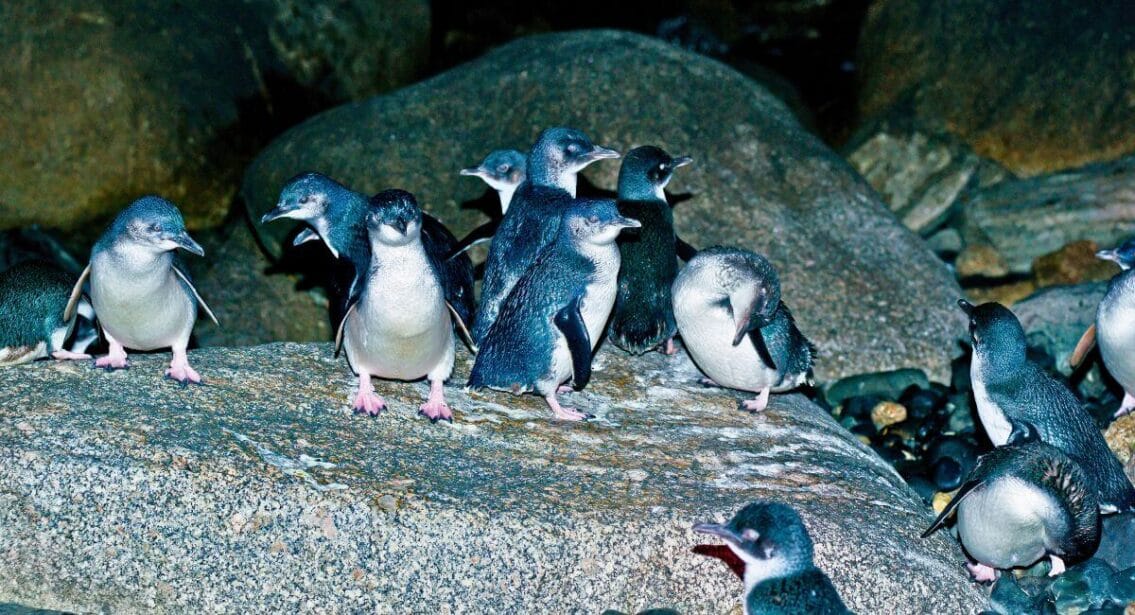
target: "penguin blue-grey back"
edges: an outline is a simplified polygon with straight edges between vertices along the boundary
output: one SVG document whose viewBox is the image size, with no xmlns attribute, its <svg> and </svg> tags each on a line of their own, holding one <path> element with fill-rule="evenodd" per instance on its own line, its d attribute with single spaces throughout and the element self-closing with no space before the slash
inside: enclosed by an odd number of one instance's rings
<svg viewBox="0 0 1135 615">
<path fill-rule="evenodd" d="M 594 144 L 579 130 L 559 127 L 545 130 L 534 145 L 527 159 L 527 178 L 519 187 L 494 236 L 485 265 L 480 302 L 472 333 L 477 345 L 481 344 L 513 286 L 530 266 L 543 249 L 556 239 L 562 214 L 574 204 L 578 172 L 597 160 L 618 157 L 618 152 Z"/>
<path fill-rule="evenodd" d="M 970 371 L 972 388 L 979 418 L 991 442 L 996 446 L 1005 445 L 1011 433 L 1013 421 L 1034 425 L 1043 441 L 1058 448 L 1082 467 L 1098 491 L 1101 506 L 1105 512 L 1135 510 L 1135 488 L 1125 475 L 1121 464 L 1108 447 L 1099 429 L 1070 389 L 1027 358 L 1027 344 L 1024 331 L 1015 315 L 1011 311 L 997 303 L 986 303 L 975 307 L 963 300 L 958 303 L 970 318 L 970 330 L 973 349 Z"/>
<path fill-rule="evenodd" d="M 623 160 L 618 181 L 618 206 L 621 214 L 640 221 L 643 227 L 638 232 L 622 234 L 618 240 L 622 261 L 619 277 L 619 289 L 608 336 L 615 344 L 633 354 L 640 354 L 660 346 L 666 354 L 674 354 L 673 338 L 677 331 L 671 299 L 671 287 L 678 272 L 677 239 L 673 226 L 673 213 L 663 192 L 676 170 L 693 160 L 687 156 L 672 157 L 660 148 L 653 146 L 644 146 L 630 150 Z"/>
<path fill-rule="evenodd" d="M 65 349 L 65 342 L 73 335 L 77 314 L 66 315 L 70 294 L 75 284 L 75 278 L 53 263 L 37 260 L 19 263 L 0 273 L 0 367 L 20 364 L 47 357 L 59 359 L 90 359 L 88 354 Z M 89 304 L 83 301 L 80 310 L 87 319 L 94 319 Z"/>
</svg>

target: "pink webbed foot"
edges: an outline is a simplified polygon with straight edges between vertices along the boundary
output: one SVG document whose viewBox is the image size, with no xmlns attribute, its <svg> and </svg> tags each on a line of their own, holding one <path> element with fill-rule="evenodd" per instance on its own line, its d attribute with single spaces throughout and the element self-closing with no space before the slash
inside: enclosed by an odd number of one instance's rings
<svg viewBox="0 0 1135 615">
<path fill-rule="evenodd" d="M 556 394 L 565 394 L 573 392 L 574 389 L 569 385 L 559 385 L 556 390 Z"/>
<path fill-rule="evenodd" d="M 176 381 L 184 387 L 190 383 L 197 384 L 201 384 L 202 379 L 198 372 L 189 365 L 187 358 L 184 354 L 175 352 L 169 368 L 165 373 L 165 377 Z"/>
<path fill-rule="evenodd" d="M 767 407 L 769 400 L 770 388 L 766 388 L 761 390 L 757 398 L 741 402 L 741 408 L 752 413 L 756 413 L 764 411 Z"/>
<path fill-rule="evenodd" d="M 546 400 L 555 417 L 560 420 L 573 421 L 579 421 L 595 417 L 592 415 L 581 412 L 573 408 L 565 407 L 561 406 L 553 393 L 545 397 Z"/>
<path fill-rule="evenodd" d="M 385 408 L 385 403 L 381 396 L 377 395 L 374 391 L 369 374 L 360 373 L 359 378 L 358 392 L 355 398 L 353 408 L 355 413 L 364 413 L 371 416 L 378 416 Z"/>
<path fill-rule="evenodd" d="M 966 566 L 974 580 L 980 582 L 993 582 L 998 578 L 999 574 L 995 568 L 979 563 L 967 563 Z"/>
<path fill-rule="evenodd" d="M 117 369 L 124 369 L 128 368 L 127 355 L 123 346 L 113 341 L 109 342 L 109 351 L 107 355 L 99 357 L 94 361 L 97 368 L 104 368 L 110 371 Z"/>
<path fill-rule="evenodd" d="M 1120 407 L 1115 414 L 1113 418 L 1118 418 L 1135 411 L 1135 397 L 1130 393 L 1125 392 L 1125 394 Z"/>
<path fill-rule="evenodd" d="M 440 420 L 447 420 L 452 422 L 453 416 L 451 409 L 445 402 L 444 397 L 443 386 L 441 381 L 432 381 L 429 396 L 427 402 L 421 405 L 419 413 L 427 417 L 433 422 Z"/>
<path fill-rule="evenodd" d="M 668 356 L 672 356 L 676 354 L 677 351 L 674 343 L 674 339 L 671 337 L 666 340 L 665 344 L 658 349 L 664 354 Z"/>
<path fill-rule="evenodd" d="M 1051 566 L 1048 575 L 1050 577 L 1058 576 L 1064 573 L 1066 569 L 1064 562 L 1061 558 L 1054 554 L 1049 555 Z"/>
<path fill-rule="evenodd" d="M 92 359 L 91 355 L 84 353 L 78 353 L 60 349 L 62 350 L 57 350 L 51 353 L 52 358 L 58 360 L 83 360 Z"/>
<path fill-rule="evenodd" d="M 697 381 L 699 385 L 706 387 L 721 388 L 721 387 L 717 382 L 710 378 L 706 377 L 700 377 Z"/>
</svg>

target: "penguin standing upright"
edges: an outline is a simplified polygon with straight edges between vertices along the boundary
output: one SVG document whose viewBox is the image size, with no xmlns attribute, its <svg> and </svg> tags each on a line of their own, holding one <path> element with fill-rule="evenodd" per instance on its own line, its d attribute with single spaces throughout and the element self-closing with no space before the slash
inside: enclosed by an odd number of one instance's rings
<svg viewBox="0 0 1135 615">
<path fill-rule="evenodd" d="M 70 295 L 76 279 L 56 265 L 45 261 L 33 260 L 19 263 L 0 273 L 0 367 L 16 365 L 47 357 L 63 360 L 76 360 L 92 358 L 83 352 L 93 338 L 76 339 L 70 350 L 64 346 L 75 330 L 77 315 L 73 313 L 65 317 Z M 92 322 L 95 316 L 88 301 L 80 298 L 76 312 Z"/>
<path fill-rule="evenodd" d="M 1095 321 L 1078 344 L 1071 360 L 1072 366 L 1076 367 L 1094 344 L 1098 344 L 1102 360 L 1108 372 L 1124 388 L 1124 396 L 1115 417 L 1135 411 L 1135 270 L 1131 269 L 1135 261 L 1135 239 L 1129 239 L 1117 248 L 1099 251 L 1096 255 L 1099 259 L 1115 261 L 1123 270 L 1111 279 L 1106 293 L 1098 306 Z"/>
<path fill-rule="evenodd" d="M 433 421 L 452 420 L 452 413 L 444 399 L 443 383 L 452 373 L 455 356 L 455 338 L 442 278 L 427 254 L 421 237 L 423 214 L 413 196 L 405 191 L 394 189 L 378 193 L 371 200 L 371 211 L 366 217 L 371 261 L 351 300 L 337 336 L 359 381 L 354 410 L 377 416 L 385 407 L 385 402 L 374 390 L 371 377 L 401 380 L 429 379 L 429 398 L 420 408 L 420 413 Z"/>
<path fill-rule="evenodd" d="M 609 200 L 578 203 L 565 214 L 556 241 L 544 249 L 533 264 L 513 287 L 498 316 L 481 344 L 468 383 L 472 389 L 489 388 L 518 394 L 534 390 L 544 397 L 556 418 L 575 421 L 587 418 L 584 413 L 560 405 L 556 397 L 557 387 L 571 378 L 576 390 L 584 388 L 590 378 L 592 353 L 600 341 L 615 300 L 620 257 L 615 241 L 622 229 L 639 227 L 639 222 L 620 216 L 614 202 Z"/>
<path fill-rule="evenodd" d="M 461 169 L 460 175 L 478 177 L 498 193 L 501 209 L 501 217 L 496 217 L 475 229 L 462 239 L 455 250 L 454 255 L 460 254 L 479 243 L 491 240 L 500 224 L 501 218 L 507 212 L 516 189 L 526 178 L 527 156 L 516 150 L 494 150 L 478 166 Z"/>
<path fill-rule="evenodd" d="M 663 191 L 677 169 L 693 161 L 687 156 L 672 157 L 656 146 L 642 146 L 629 151 L 623 160 L 618 181 L 618 206 L 621 214 L 640 221 L 643 227 L 636 233 L 622 234 L 618 240 L 622 261 L 619 277 L 619 289 L 608 337 L 617 345 L 632 354 L 640 354 L 660 346 L 666 354 L 674 354 L 673 338 L 677 329 L 672 308 L 671 287 L 678 272 L 677 253 L 677 238 L 673 226 L 673 213 Z"/>
<path fill-rule="evenodd" d="M 216 324 L 216 318 L 201 298 L 177 260 L 175 252 L 179 248 L 200 256 L 204 256 L 204 249 L 188 235 L 181 213 L 173 203 L 156 196 L 148 196 L 137 200 L 120 213 L 92 249 L 90 263 L 74 288 L 64 316 L 69 319 L 77 309 L 85 280 L 90 277 L 90 300 L 109 346 L 109 354 L 96 359 L 96 366 L 111 369 L 128 367 L 126 348 L 146 351 L 170 347 L 173 355 L 170 366 L 165 375 L 183 384 L 201 382 L 201 376 L 189 365 L 187 349 L 199 305 Z"/>
<path fill-rule="evenodd" d="M 579 172 L 596 160 L 618 158 L 619 152 L 593 144 L 589 138 L 578 130 L 560 127 L 545 130 L 534 145 L 527 158 L 527 177 L 514 194 L 510 206 L 494 236 L 486 262 L 477 316 L 472 332 L 474 341 L 480 345 L 513 287 L 545 247 L 556 239 L 563 213 L 574 205 Z"/>
<path fill-rule="evenodd" d="M 743 606 L 745 615 L 834 615 L 850 613 L 827 575 L 814 566 L 814 545 L 798 513 L 790 506 L 774 502 L 757 502 L 746 505 L 726 524 L 704 523 L 693 526 L 694 531 L 721 537 L 743 566 L 741 574 L 745 587 Z"/>
<path fill-rule="evenodd" d="M 742 402 L 742 408 L 754 412 L 764 411 L 771 393 L 795 389 L 810 380 L 814 349 L 798 328 L 788 308 L 782 300 L 778 274 L 769 261 L 759 254 L 735 248 L 711 247 L 697 253 L 675 279 L 672 292 L 673 310 L 679 332 L 687 349 L 697 366 L 715 383 L 721 386 L 758 393 L 758 398 Z"/>
<path fill-rule="evenodd" d="M 997 303 L 986 303 L 975 307 L 963 299 L 958 303 L 969 317 L 973 350 L 970 369 L 972 388 L 979 418 L 991 442 L 996 446 L 1003 446 L 1011 435 L 1013 422 L 1028 423 L 1036 428 L 1042 441 L 1058 448 L 1081 466 L 1098 491 L 1102 512 L 1135 511 L 1135 488 L 1125 475 L 1121 464 L 1108 447 L 1102 435 L 1071 390 L 1028 359 L 1026 337 L 1018 319 L 1011 311 Z"/>
<path fill-rule="evenodd" d="M 956 532 L 965 552 L 972 560 L 967 567 L 977 581 L 994 581 L 998 570 L 1030 566 L 1046 556 L 1051 561 L 1050 576 L 1061 575 L 1067 562 L 1075 563 L 1090 558 L 1100 541 L 1100 522 L 1098 497 L 1087 476 L 1078 464 L 1058 449 L 1041 441 L 1035 427 L 1026 423 L 1013 423 L 1013 429 L 1007 442 L 981 457 L 956 494 L 932 525 L 922 534 L 923 539 L 938 530 L 956 513 Z"/>
</svg>

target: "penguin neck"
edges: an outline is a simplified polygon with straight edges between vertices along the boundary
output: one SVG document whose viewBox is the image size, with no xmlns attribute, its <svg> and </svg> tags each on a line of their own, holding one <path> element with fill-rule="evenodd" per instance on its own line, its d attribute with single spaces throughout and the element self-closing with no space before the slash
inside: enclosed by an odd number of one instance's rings
<svg viewBox="0 0 1135 615">
<path fill-rule="evenodd" d="M 128 242 L 121 242 L 110 248 L 110 253 L 120 268 L 126 270 L 135 275 L 143 275 L 166 271 L 173 265 L 173 250 L 156 252 L 151 248 Z"/>
<path fill-rule="evenodd" d="M 497 190 L 501 205 L 501 214 L 504 215 L 508 210 L 517 187 L 516 185 L 509 185 L 501 187 Z"/>
<path fill-rule="evenodd" d="M 767 580 L 788 576 L 794 572 L 793 567 L 786 561 L 779 557 L 767 559 L 761 559 L 742 549 L 727 543 L 729 547 L 741 560 L 745 565 L 743 579 L 746 596 L 758 584 Z"/>
<path fill-rule="evenodd" d="M 535 185 L 554 187 L 559 188 L 569 193 L 573 198 L 577 196 L 578 172 L 574 171 L 569 171 L 561 167 L 556 167 L 537 165 L 528 176 L 527 180 Z"/>
</svg>

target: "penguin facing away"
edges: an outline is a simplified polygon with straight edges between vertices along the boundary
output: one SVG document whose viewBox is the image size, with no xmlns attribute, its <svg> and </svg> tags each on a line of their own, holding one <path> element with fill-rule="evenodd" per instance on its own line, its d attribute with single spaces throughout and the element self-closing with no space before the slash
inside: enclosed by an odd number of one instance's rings
<svg viewBox="0 0 1135 615">
<path fill-rule="evenodd" d="M 963 299 L 958 303 L 969 317 L 973 350 L 970 371 L 972 388 L 979 419 L 994 447 L 1008 443 L 1014 421 L 1034 426 L 1042 441 L 1057 448 L 1081 466 L 1098 493 L 1102 513 L 1135 511 L 1135 486 L 1126 478 L 1121 464 L 1110 450 L 1096 425 L 1070 389 L 1027 358 L 1027 344 L 1024 331 L 1015 315 L 1011 311 L 997 303 L 986 303 L 975 307 Z"/>
<path fill-rule="evenodd" d="M 556 240 L 563 213 L 576 203 L 575 196 L 579 172 L 595 161 L 619 157 L 618 152 L 595 144 L 583 133 L 574 129 L 560 127 L 544 130 L 527 156 L 527 178 L 518 188 L 493 238 L 485 265 L 480 304 L 472 332 L 474 341 L 479 345 L 491 327 L 514 285 L 527 270 L 544 248 Z"/>
<path fill-rule="evenodd" d="M 784 614 L 843 614 L 850 613 L 829 578 L 813 564 L 813 543 L 798 513 L 790 506 L 774 502 L 755 502 L 745 506 L 726 524 L 702 523 L 694 526 L 694 531 L 720 537 L 741 563 L 745 591 L 743 603 L 745 615 Z"/>
<path fill-rule="evenodd" d="M 767 259 L 750 251 L 716 246 L 698 252 L 675 279 L 672 291 L 673 310 L 679 333 L 695 364 L 718 386 L 759 393 L 757 399 L 742 402 L 742 408 L 754 412 L 764 411 L 771 393 L 792 390 L 810 381 L 814 348 L 798 329 L 786 304 L 782 301 L 778 273 Z"/>
<path fill-rule="evenodd" d="M 526 155 L 516 150 L 493 150 L 478 166 L 461 169 L 460 175 L 478 177 L 498 193 L 501 207 L 501 216 L 507 213 L 517 187 L 525 180 L 527 160 Z M 461 239 L 450 258 L 463 253 L 473 246 L 492 239 L 500 223 L 500 216 L 493 219 L 478 227 Z"/>
<path fill-rule="evenodd" d="M 1094 345 L 1098 345 L 1104 365 L 1109 373 L 1124 388 L 1124 397 L 1116 414 L 1116 418 L 1135 410 L 1135 270 L 1131 269 L 1135 261 L 1135 238 L 1126 241 L 1117 248 L 1098 251 L 1097 258 L 1114 261 L 1121 267 L 1122 271 L 1110 280 L 1107 291 L 1097 309 L 1095 321 L 1078 343 L 1070 361 L 1073 368 L 1077 367 Z"/>
<path fill-rule="evenodd" d="M 0 273 L 0 367 L 16 365 L 48 357 L 60 360 L 79 360 L 92 358 L 83 352 L 92 339 L 77 339 L 69 351 L 65 346 L 75 330 L 76 314 L 64 318 L 71 291 L 75 284 L 75 278 L 53 263 L 37 260 L 19 263 Z M 93 311 L 87 299 L 80 299 L 76 311 L 89 321 L 95 320 Z"/>
<path fill-rule="evenodd" d="M 674 354 L 673 338 L 677 330 L 671 300 L 671 287 L 678 272 L 677 253 L 677 238 L 673 226 L 673 213 L 664 192 L 675 170 L 692 162 L 689 156 L 672 157 L 656 146 L 642 146 L 628 152 L 621 166 L 618 183 L 618 206 L 621 214 L 640 221 L 643 227 L 636 233 L 622 234 L 618 240 L 622 261 L 619 277 L 619 290 L 608 336 L 614 344 L 633 354 L 640 354 L 660 346 L 667 355 Z"/>
<path fill-rule="evenodd" d="M 587 418 L 584 413 L 560 405 L 556 396 L 558 386 L 570 379 L 577 390 L 582 389 L 590 379 L 592 352 L 600 341 L 615 300 L 620 259 L 615 239 L 624 228 L 638 228 L 639 222 L 620 216 L 614 202 L 609 200 L 578 203 L 565 214 L 556 241 L 544 249 L 533 264 L 515 285 L 480 347 L 467 386 L 473 389 L 490 388 L 519 394 L 533 390 L 543 396 L 556 418 L 573 421 Z"/>
<path fill-rule="evenodd" d="M 90 263 L 74 287 L 64 315 L 69 320 L 79 307 L 84 282 L 90 278 L 90 301 L 109 346 L 109 354 L 96 359 L 95 366 L 110 369 L 128 368 L 126 348 L 145 351 L 170 347 L 173 357 L 165 376 L 184 384 L 201 382 L 201 377 L 188 363 L 187 349 L 199 306 L 216 323 L 216 318 L 197 292 L 177 259 L 176 250 L 180 248 L 199 256 L 204 256 L 204 249 L 188 235 L 180 212 L 174 204 L 158 196 L 146 196 L 135 201 L 120 213 L 92 249 Z"/>
<path fill-rule="evenodd" d="M 1087 476 L 1078 464 L 1058 449 L 1041 441 L 1039 434 L 1031 424 L 1015 422 L 1009 440 L 981 457 L 952 500 L 922 536 L 927 537 L 942 527 L 951 516 L 956 516 L 956 533 L 970 561 L 967 566 L 976 581 L 993 581 L 1003 569 L 1029 566 L 1046 557 L 1052 562 L 1049 576 L 1061 575 L 1067 562 L 1075 563 L 1090 558 L 1100 541 L 1100 521 L 1098 497 Z"/>
<path fill-rule="evenodd" d="M 374 390 L 371 377 L 400 380 L 428 379 L 430 384 L 429 398 L 420 408 L 420 413 L 433 421 L 452 420 L 452 413 L 444 399 L 443 383 L 451 374 L 455 357 L 455 342 L 451 312 L 446 302 L 443 281 L 428 256 L 422 239 L 423 215 L 413 196 L 407 192 L 395 189 L 381 192 L 373 197 L 371 210 L 366 219 L 369 233 L 371 261 L 343 320 L 335 343 L 345 350 L 350 366 L 358 376 L 358 391 L 354 403 L 354 411 L 376 416 L 385 408 L 385 402 Z"/>
</svg>

